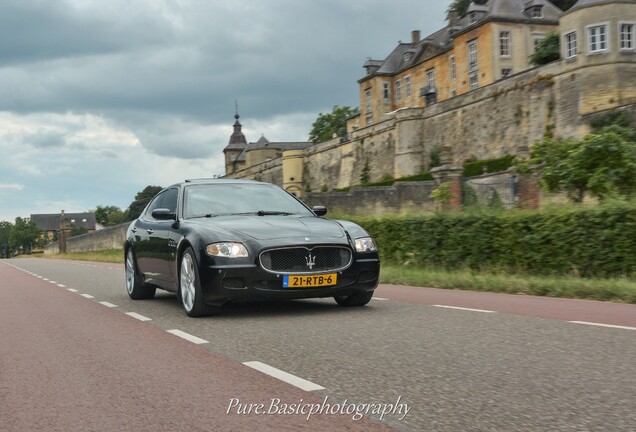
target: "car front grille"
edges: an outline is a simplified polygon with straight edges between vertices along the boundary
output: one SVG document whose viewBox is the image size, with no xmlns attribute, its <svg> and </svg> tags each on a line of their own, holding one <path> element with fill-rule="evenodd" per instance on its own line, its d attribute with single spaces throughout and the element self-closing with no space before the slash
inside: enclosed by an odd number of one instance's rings
<svg viewBox="0 0 636 432">
<path fill-rule="evenodd" d="M 342 270 L 348 268 L 352 261 L 352 255 L 351 250 L 345 247 L 323 246 L 318 246 L 313 248 L 300 247 L 288 248 L 274 249 L 262 252 L 260 256 L 260 263 L 263 269 L 271 273 L 284 274 L 299 274 L 322 273 Z"/>
</svg>

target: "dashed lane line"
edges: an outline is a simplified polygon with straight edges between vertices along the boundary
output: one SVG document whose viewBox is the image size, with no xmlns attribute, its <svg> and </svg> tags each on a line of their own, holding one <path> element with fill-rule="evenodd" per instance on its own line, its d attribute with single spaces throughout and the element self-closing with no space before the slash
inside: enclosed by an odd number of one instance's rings
<svg viewBox="0 0 636 432">
<path fill-rule="evenodd" d="M 468 311 L 484 313 L 496 313 L 496 311 L 469 308 L 453 306 L 443 305 L 433 305 L 431 306 L 442 308 L 453 309 L 457 310 Z"/>
<path fill-rule="evenodd" d="M 190 334 L 177 329 L 172 329 L 174 330 L 167 330 L 167 332 L 186 340 L 191 342 L 195 344 L 205 344 L 209 343 L 209 341 L 202 339 Z"/>
<path fill-rule="evenodd" d="M 139 314 L 134 312 L 128 312 L 125 314 L 133 318 L 137 319 L 141 321 L 151 321 L 152 319 Z"/>
<path fill-rule="evenodd" d="M 79 295 L 81 295 L 81 296 L 86 298 L 89 299 L 94 299 L 95 297 L 89 294 L 84 293 Z"/>
<path fill-rule="evenodd" d="M 71 288 L 67 288 L 67 290 L 71 292 L 76 293 L 78 292 L 78 290 Z"/>
<path fill-rule="evenodd" d="M 105 301 L 101 301 L 100 304 L 107 307 L 112 308 L 119 307 L 116 305 Z"/>
<path fill-rule="evenodd" d="M 617 325 L 606 324 L 590 322 L 582 321 L 569 321 L 567 322 L 578 324 L 603 327 L 627 330 L 635 330 L 636 332 L 636 327 L 623 326 Z"/>
<path fill-rule="evenodd" d="M 326 389 L 319 385 L 276 368 L 258 361 L 250 361 L 248 362 L 244 362 L 243 364 L 254 369 L 299 388 L 308 391 L 314 391 Z"/>
</svg>

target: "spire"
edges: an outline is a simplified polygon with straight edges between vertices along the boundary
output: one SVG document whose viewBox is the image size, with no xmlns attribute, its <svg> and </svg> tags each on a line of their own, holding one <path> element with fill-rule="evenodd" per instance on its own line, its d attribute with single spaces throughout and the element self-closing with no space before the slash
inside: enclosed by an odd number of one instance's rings
<svg viewBox="0 0 636 432">
<path fill-rule="evenodd" d="M 245 137 L 242 131 L 242 126 L 239 120 L 240 116 L 238 112 L 238 103 L 235 99 L 235 122 L 233 127 L 234 129 L 233 134 L 231 135 L 229 143 L 227 147 L 242 148 L 247 146 L 247 142 Z"/>
</svg>

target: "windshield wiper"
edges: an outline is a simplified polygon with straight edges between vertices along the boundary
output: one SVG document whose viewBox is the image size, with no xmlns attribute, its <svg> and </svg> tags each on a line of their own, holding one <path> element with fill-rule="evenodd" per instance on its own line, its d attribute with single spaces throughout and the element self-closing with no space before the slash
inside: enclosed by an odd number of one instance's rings
<svg viewBox="0 0 636 432">
<path fill-rule="evenodd" d="M 190 217 L 187 219 L 205 218 L 210 218 L 219 216 L 216 214 L 206 214 L 204 215 L 199 215 Z"/>
<path fill-rule="evenodd" d="M 270 211 L 260 210 L 255 214 L 259 216 L 277 215 L 281 215 L 288 216 L 286 215 L 291 215 L 294 213 L 279 211 Z"/>
</svg>

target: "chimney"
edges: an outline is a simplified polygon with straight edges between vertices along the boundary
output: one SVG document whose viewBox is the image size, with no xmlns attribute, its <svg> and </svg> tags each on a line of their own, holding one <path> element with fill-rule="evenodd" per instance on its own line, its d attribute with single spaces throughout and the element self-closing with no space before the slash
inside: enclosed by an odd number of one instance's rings
<svg viewBox="0 0 636 432">
<path fill-rule="evenodd" d="M 458 20 L 459 16 L 459 12 L 456 10 L 449 10 L 447 14 L 447 17 L 448 25 L 451 26 Z"/>
<path fill-rule="evenodd" d="M 419 30 L 415 30 L 413 31 L 412 32 L 412 42 L 413 46 L 415 46 L 419 43 L 420 39 L 420 32 Z"/>
</svg>

